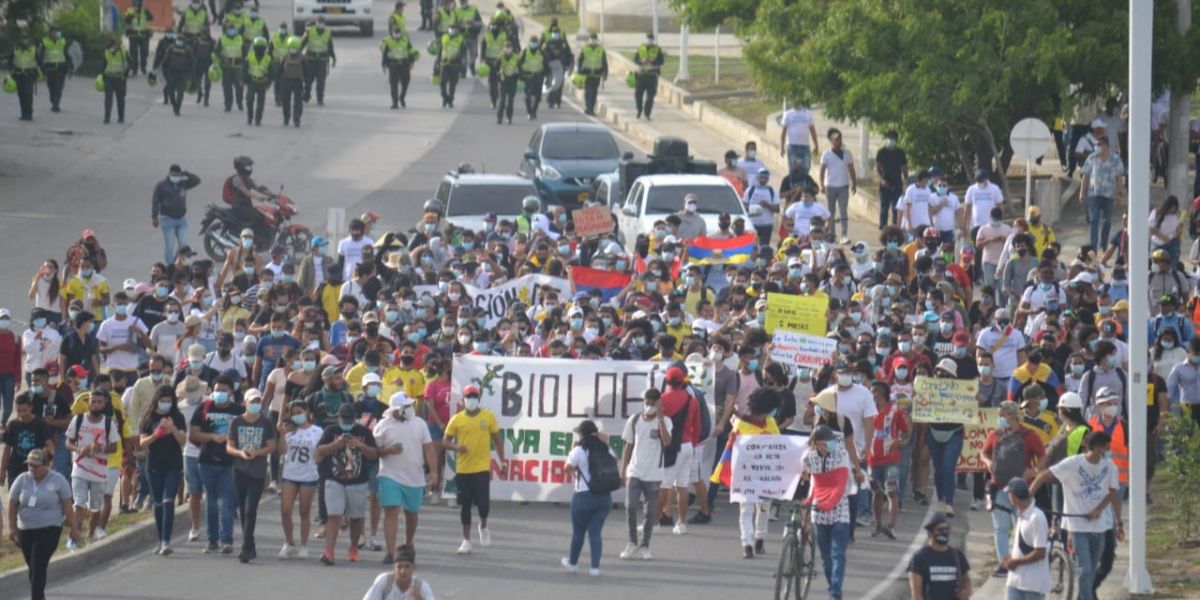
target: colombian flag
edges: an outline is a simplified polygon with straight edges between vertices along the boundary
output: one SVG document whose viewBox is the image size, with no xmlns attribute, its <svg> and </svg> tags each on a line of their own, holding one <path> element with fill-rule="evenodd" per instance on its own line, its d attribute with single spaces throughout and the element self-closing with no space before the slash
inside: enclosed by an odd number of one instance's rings
<svg viewBox="0 0 1200 600">
<path fill-rule="evenodd" d="M 631 274 L 595 269 L 581 266 L 571 267 L 571 275 L 577 292 L 589 292 L 593 290 L 600 290 L 603 301 L 608 301 L 620 293 L 632 278 Z"/>
<path fill-rule="evenodd" d="M 689 262 L 693 264 L 739 264 L 750 260 L 757 240 L 757 233 L 751 232 L 735 238 L 727 239 L 715 239 L 701 236 L 692 240 L 688 248 L 688 254 Z"/>
<path fill-rule="evenodd" d="M 720 455 L 720 460 L 711 477 L 710 481 L 715 484 L 720 484 L 729 487 L 731 486 L 732 466 L 732 443 L 728 443 Z M 734 439 L 735 435 L 730 435 L 730 442 Z"/>
</svg>

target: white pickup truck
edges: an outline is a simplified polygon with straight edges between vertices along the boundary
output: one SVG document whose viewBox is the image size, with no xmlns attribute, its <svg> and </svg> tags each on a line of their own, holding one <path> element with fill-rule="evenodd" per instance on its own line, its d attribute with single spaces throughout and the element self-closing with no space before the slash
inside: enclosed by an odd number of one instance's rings
<svg viewBox="0 0 1200 600">
<path fill-rule="evenodd" d="M 677 174 L 643 175 L 633 182 L 623 203 L 612 197 L 597 197 L 596 199 L 609 204 L 617 225 L 618 239 L 627 252 L 633 253 L 639 236 L 651 234 L 654 222 L 682 210 L 686 194 L 695 194 L 697 198 L 698 213 L 705 221 L 709 234 L 718 232 L 718 218 L 721 213 L 729 213 L 733 219 L 740 217 L 749 222 L 751 216 L 759 213 L 762 209 L 756 205 L 748 211 L 738 197 L 734 188 L 724 177 L 713 175 Z M 610 180 L 601 184 L 607 193 L 620 187 Z"/>
</svg>

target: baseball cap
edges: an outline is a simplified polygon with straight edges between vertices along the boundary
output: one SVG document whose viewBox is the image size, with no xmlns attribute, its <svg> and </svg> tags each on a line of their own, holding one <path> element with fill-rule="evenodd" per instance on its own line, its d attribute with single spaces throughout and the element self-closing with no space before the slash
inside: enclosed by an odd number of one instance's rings
<svg viewBox="0 0 1200 600">
<path fill-rule="evenodd" d="M 243 397 L 244 403 L 261 402 L 263 397 L 262 392 L 255 388 L 252 387 L 246 391 Z"/>
<path fill-rule="evenodd" d="M 338 367 L 331 365 L 324 368 L 322 372 L 322 378 L 323 380 L 332 378 L 339 374 L 341 371 Z"/>
<path fill-rule="evenodd" d="M 375 373 L 368 373 L 363 376 L 361 383 L 363 387 L 373 383 L 377 384 L 381 384 L 382 381 L 379 375 Z"/>
<path fill-rule="evenodd" d="M 206 353 L 204 347 L 199 344 L 193 344 L 187 348 L 187 355 L 189 362 L 195 363 L 199 363 L 204 360 Z"/>
<path fill-rule="evenodd" d="M 678 367 L 670 367 L 666 373 L 666 380 L 669 382 L 683 382 L 686 378 L 686 371 Z"/>
<path fill-rule="evenodd" d="M 24 464 L 43 465 L 47 465 L 49 462 L 49 457 L 46 451 L 42 449 L 34 449 L 28 453 Z"/>
<path fill-rule="evenodd" d="M 1058 403 L 1058 408 L 1072 408 L 1083 409 L 1083 404 L 1082 399 L 1078 393 L 1072 392 L 1066 392 L 1060 396 Z"/>
<path fill-rule="evenodd" d="M 468 385 L 463 388 L 463 397 L 472 396 L 477 397 L 481 395 L 480 388 L 474 385 Z"/>
<path fill-rule="evenodd" d="M 1022 477 L 1013 477 L 1005 487 L 1005 491 L 1022 500 L 1028 499 L 1030 496 L 1030 490 L 1027 482 Z"/>
<path fill-rule="evenodd" d="M 414 400 L 402 391 L 398 391 L 389 398 L 389 405 L 392 407 L 402 407 L 409 406 L 414 404 Z"/>
</svg>

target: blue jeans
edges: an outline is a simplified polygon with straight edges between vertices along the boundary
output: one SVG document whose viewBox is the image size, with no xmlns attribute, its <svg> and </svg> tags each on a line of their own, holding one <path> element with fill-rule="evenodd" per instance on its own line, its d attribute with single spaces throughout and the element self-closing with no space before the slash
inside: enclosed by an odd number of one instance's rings
<svg viewBox="0 0 1200 600">
<path fill-rule="evenodd" d="M 205 496 L 207 533 L 209 543 L 233 544 L 233 523 L 235 514 L 235 493 L 232 466 L 228 466 L 199 463 L 199 469 Z"/>
<path fill-rule="evenodd" d="M 1070 537 L 1079 571 L 1079 578 L 1078 587 L 1079 593 L 1078 600 L 1096 600 L 1093 581 L 1100 561 L 1104 547 L 1104 532 L 1090 532 L 1084 533 L 1070 532 Z"/>
<path fill-rule="evenodd" d="M 811 168 L 811 147 L 807 145 L 787 144 L 787 155 L 789 168 L 798 162 L 802 165 L 803 173 L 808 174 Z"/>
<path fill-rule="evenodd" d="M 1113 198 L 1100 196 L 1088 196 L 1086 200 L 1086 209 L 1087 217 L 1090 227 L 1089 232 L 1091 245 L 1101 251 L 1105 249 L 1109 239 L 1112 215 L 1114 204 Z"/>
<path fill-rule="evenodd" d="M 159 541 L 165 544 L 170 543 L 174 525 L 175 501 L 183 472 L 179 469 L 156 469 L 148 472 L 149 483 L 151 491 L 151 500 L 153 504 L 155 524 Z"/>
<path fill-rule="evenodd" d="M 955 431 L 950 439 L 946 443 L 937 442 L 933 435 L 934 429 L 929 429 L 928 443 L 933 464 L 935 489 L 939 500 L 953 506 L 956 487 L 956 481 L 955 468 L 963 446 L 963 439 L 962 430 Z"/>
<path fill-rule="evenodd" d="M 863 516 L 870 517 L 873 515 L 872 493 L 870 486 L 870 480 L 866 479 L 859 487 L 858 493 L 854 497 L 854 501 L 857 504 L 855 512 L 851 513 L 852 521 L 851 527 L 858 525 L 853 520 Z M 869 469 L 865 459 L 859 464 L 864 473 L 869 473 Z"/>
<path fill-rule="evenodd" d="M 188 224 L 186 218 L 182 218 L 178 219 L 160 215 L 159 220 L 164 242 L 164 263 L 171 264 L 174 262 L 177 251 L 182 247 L 188 245 Z"/>
<path fill-rule="evenodd" d="M 840 599 L 842 595 L 842 587 L 846 565 L 846 550 L 851 524 L 847 523 L 838 523 L 831 525 L 816 525 L 816 532 L 817 545 L 821 555 L 826 580 L 830 596 Z"/>
<path fill-rule="evenodd" d="M 572 533 L 569 558 L 570 564 L 577 565 L 583 546 L 585 533 L 589 541 L 591 557 L 591 568 L 599 569 L 602 552 L 602 529 L 612 506 L 611 493 L 597 494 L 590 492 L 577 492 L 572 496 L 571 509 Z"/>
<path fill-rule="evenodd" d="M 1016 518 L 1013 513 L 1000 509 L 1000 507 L 1012 510 L 1013 508 L 1006 492 L 1002 490 L 996 493 L 992 503 L 998 508 L 991 512 L 995 550 L 998 560 L 1002 560 L 1009 555 L 1011 544 L 1010 532 L 1016 526 Z"/>
<path fill-rule="evenodd" d="M 0 423 L 7 423 L 13 411 L 14 396 L 16 379 L 16 374 L 0 374 L 0 400 L 2 400 L 2 419 Z M 18 336 L 18 343 L 20 341 Z"/>
<path fill-rule="evenodd" d="M 1020 590 L 1011 587 L 1007 589 L 1005 600 L 1042 600 L 1046 597 L 1043 593 Z"/>
</svg>

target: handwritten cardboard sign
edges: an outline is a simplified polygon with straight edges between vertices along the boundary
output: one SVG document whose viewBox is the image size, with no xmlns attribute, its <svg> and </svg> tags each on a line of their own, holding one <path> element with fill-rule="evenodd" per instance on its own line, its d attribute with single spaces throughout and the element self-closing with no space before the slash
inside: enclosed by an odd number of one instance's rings
<svg viewBox="0 0 1200 600">
<path fill-rule="evenodd" d="M 602 235 L 612 232 L 616 227 L 611 213 L 607 207 L 600 206 L 576 209 L 571 212 L 576 231 L 582 238 L 596 235 Z"/>
<path fill-rule="evenodd" d="M 913 421 L 917 423 L 946 423 L 969 424 L 975 423 L 978 418 L 978 407 L 977 398 L 978 382 L 973 380 L 942 379 L 922 376 L 915 379 L 914 384 Z"/>
<path fill-rule="evenodd" d="M 837 348 L 838 340 L 802 333 L 777 329 L 774 333 L 771 354 L 771 359 L 794 368 L 799 367 L 818 368 L 830 363 L 832 354 Z"/>
</svg>

